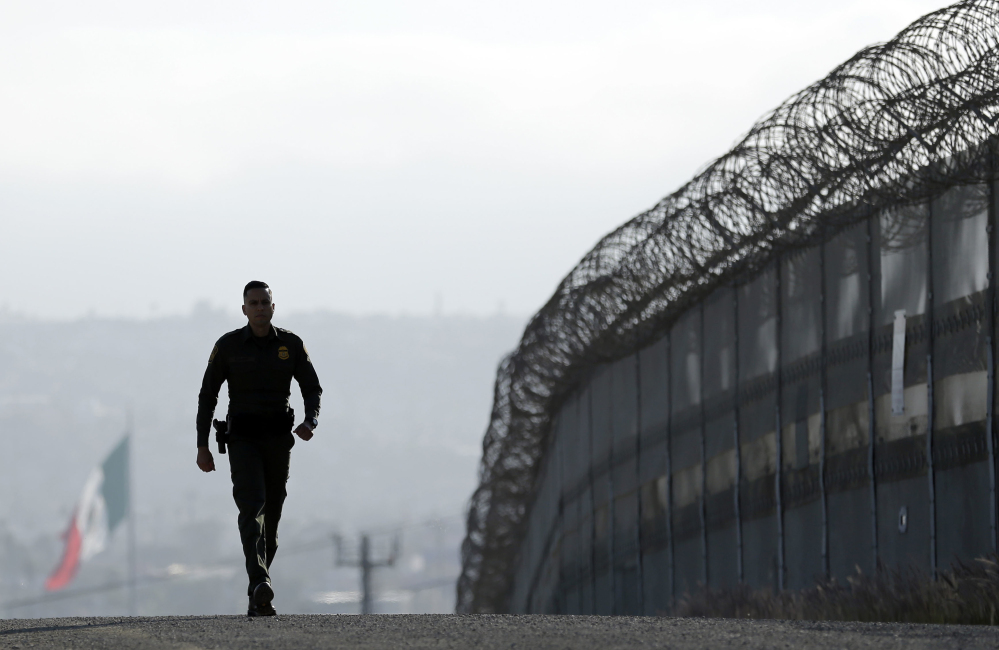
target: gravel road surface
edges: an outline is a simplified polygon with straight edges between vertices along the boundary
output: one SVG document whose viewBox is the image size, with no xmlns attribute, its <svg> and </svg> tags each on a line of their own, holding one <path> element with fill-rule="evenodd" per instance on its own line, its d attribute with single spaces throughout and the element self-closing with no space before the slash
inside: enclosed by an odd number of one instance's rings
<svg viewBox="0 0 999 650">
<path fill-rule="evenodd" d="M 740 648 L 791 648 L 796 649 L 867 648 L 999 648 L 999 628 L 988 627 L 735 620 L 577 616 L 335 615 L 292 615 L 266 619 L 237 616 L 202 617 L 13 619 L 0 620 L 0 649 L 101 649 L 114 648 L 169 649 L 230 648 L 234 649 L 391 648 L 430 648 L 528 649 L 539 648 L 611 650 L 621 648 Z"/>
</svg>

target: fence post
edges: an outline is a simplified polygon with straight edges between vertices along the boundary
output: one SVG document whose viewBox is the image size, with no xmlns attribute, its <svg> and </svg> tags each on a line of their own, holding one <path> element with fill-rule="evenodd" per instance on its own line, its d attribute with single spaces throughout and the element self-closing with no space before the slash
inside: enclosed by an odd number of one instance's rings
<svg viewBox="0 0 999 650">
<path fill-rule="evenodd" d="M 596 497 L 594 487 L 593 467 L 594 463 L 593 448 L 593 434 L 592 381 L 588 381 L 586 406 L 587 410 L 587 423 L 589 431 L 589 444 L 590 450 L 588 466 L 588 474 L 590 489 L 591 522 L 590 529 L 591 542 L 590 547 L 590 580 L 591 584 L 590 593 L 590 614 L 596 614 L 596 573 L 595 569 L 596 545 Z"/>
<path fill-rule="evenodd" d="M 830 574 L 829 545 L 828 507 L 826 477 L 826 409 L 825 398 L 827 382 L 827 328 L 826 273 L 826 237 L 823 235 L 820 247 L 820 322 L 819 326 L 820 334 L 819 423 L 819 483 L 822 521 L 821 544 L 822 572 L 827 580 Z"/>
<path fill-rule="evenodd" d="M 785 581 L 784 532 L 782 482 L 783 454 L 781 406 L 782 392 L 782 288 L 781 276 L 782 256 L 777 256 L 775 263 L 776 335 L 776 353 L 777 361 L 776 365 L 775 412 L 776 459 L 775 476 L 776 512 L 778 538 L 777 559 L 777 586 L 779 591 L 784 591 Z"/>
<path fill-rule="evenodd" d="M 868 334 L 867 367 L 868 421 L 868 434 L 869 438 L 868 453 L 868 468 L 870 499 L 870 512 L 873 562 L 876 572 L 879 562 L 878 549 L 877 502 L 876 479 L 876 431 L 873 377 L 873 368 L 875 319 L 873 306 L 874 302 L 874 264 L 873 225 L 881 226 L 876 214 L 867 218 L 867 235 L 866 239 L 868 295 Z M 880 255 L 880 237 L 878 238 L 879 248 L 876 254 Z"/>
<path fill-rule="evenodd" d="M 988 222 L 986 228 L 988 243 L 988 263 L 986 309 L 987 384 L 987 398 L 986 437 L 989 459 L 990 503 L 990 540 L 993 553 L 999 551 L 999 541 L 997 539 L 996 450 L 994 430 L 995 386 L 994 342 L 995 312 L 995 294 L 994 281 L 996 270 L 995 265 L 996 255 L 994 226 L 996 219 L 996 180 L 993 176 L 995 168 L 995 143 L 993 139 L 990 149 L 989 168 L 993 173 L 989 175 L 988 196 Z"/>
<path fill-rule="evenodd" d="M 671 605 L 675 602 L 675 554 L 673 534 L 672 472 L 672 455 L 671 451 L 672 439 L 672 422 L 673 406 L 672 383 L 673 379 L 672 356 L 672 340 L 671 332 L 666 334 L 667 400 L 668 409 L 667 418 L 666 457 L 666 493 L 667 515 L 667 544 L 670 574 L 669 582 Z"/>
<path fill-rule="evenodd" d="M 642 501 L 642 490 L 641 475 L 642 463 L 641 458 L 642 446 L 641 442 L 643 429 L 642 414 L 642 406 L 641 356 L 640 350 L 636 348 L 635 355 L 636 400 L 636 434 L 635 445 L 636 469 L 639 479 L 638 486 L 636 540 L 637 547 L 637 576 L 638 608 L 639 612 L 644 613 L 644 583 L 642 539 L 643 516 Z"/>
<path fill-rule="evenodd" d="M 737 554 L 737 574 L 739 584 L 744 581 L 742 524 L 741 511 L 741 480 L 742 476 L 740 431 L 739 427 L 740 401 L 739 343 L 739 315 L 738 304 L 739 286 L 733 286 L 734 335 L 733 352 L 733 424 L 734 445 L 735 453 L 735 473 L 734 496 Z"/>
<path fill-rule="evenodd" d="M 607 541 L 608 545 L 607 554 L 609 579 L 610 611 L 612 615 L 617 614 L 618 602 L 616 588 L 617 584 L 616 565 L 616 547 L 615 543 L 616 531 L 616 503 L 614 478 L 615 458 L 614 448 L 617 434 L 614 413 L 614 388 L 616 369 L 613 365 L 608 365 L 605 372 L 609 375 L 609 394 L 607 402 L 610 406 L 609 424 L 610 424 L 607 469 L 608 501 L 607 512 Z"/>
<path fill-rule="evenodd" d="M 935 415 L 934 394 L 933 351 L 935 339 L 934 332 L 934 313 L 933 252 L 932 232 L 934 217 L 933 200 L 928 200 L 927 207 L 927 303 L 926 311 L 927 341 L 927 423 L 926 446 L 927 482 L 929 501 L 930 573 L 932 578 L 936 579 L 937 571 L 935 482 L 935 474 L 933 454 L 934 423 Z"/>
<path fill-rule="evenodd" d="M 701 529 L 702 563 L 702 579 L 706 587 L 709 580 L 708 542 L 707 525 L 706 498 L 706 454 L 705 403 L 704 371 L 705 365 L 704 314 L 704 300 L 701 300 L 699 305 L 700 317 L 699 346 L 699 390 L 700 430 L 699 434 L 700 440 L 700 499 L 699 510 Z"/>
</svg>

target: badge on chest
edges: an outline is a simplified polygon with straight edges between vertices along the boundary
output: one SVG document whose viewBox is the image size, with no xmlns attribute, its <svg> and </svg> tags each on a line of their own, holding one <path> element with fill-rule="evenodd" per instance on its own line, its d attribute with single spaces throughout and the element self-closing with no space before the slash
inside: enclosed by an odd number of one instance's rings
<svg viewBox="0 0 999 650">
<path fill-rule="evenodd" d="M 290 356 L 288 348 L 283 345 L 278 348 L 278 358 L 282 360 L 288 360 Z"/>
</svg>

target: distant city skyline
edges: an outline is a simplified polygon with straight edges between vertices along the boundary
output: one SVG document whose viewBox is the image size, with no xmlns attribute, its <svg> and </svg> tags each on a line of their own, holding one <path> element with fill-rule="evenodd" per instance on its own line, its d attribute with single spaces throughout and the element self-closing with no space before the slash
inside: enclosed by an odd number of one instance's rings
<svg viewBox="0 0 999 650">
<path fill-rule="evenodd" d="M 239 290 L 249 278 L 269 281 L 282 314 L 326 310 L 356 314 L 532 314 L 548 299 L 561 279 L 600 237 L 687 182 L 699 168 L 725 151 L 763 114 L 867 45 L 886 39 L 942 2 L 899 0 L 821 4 L 772 1 L 748 4 L 724 0 L 688 4 L 630 0 L 618 4 L 516 1 L 495 6 L 450 2 L 261 2 L 73 3 L 6 2 L 0 13 L 0 83 L 6 99 L 0 103 L 0 201 L 5 235 L 0 242 L 0 310 L 46 319 L 73 319 L 88 316 L 141 318 L 189 313 L 198 302 L 225 309 L 238 304 Z"/>
</svg>

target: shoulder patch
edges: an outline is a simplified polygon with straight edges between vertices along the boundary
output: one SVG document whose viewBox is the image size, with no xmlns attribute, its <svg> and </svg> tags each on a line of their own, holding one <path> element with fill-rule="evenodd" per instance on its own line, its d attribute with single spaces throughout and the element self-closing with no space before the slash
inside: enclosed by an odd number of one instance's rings
<svg viewBox="0 0 999 650">
<path fill-rule="evenodd" d="M 218 352 L 218 345 L 216 344 L 213 348 L 208 362 L 211 363 L 213 362 Z"/>
</svg>

